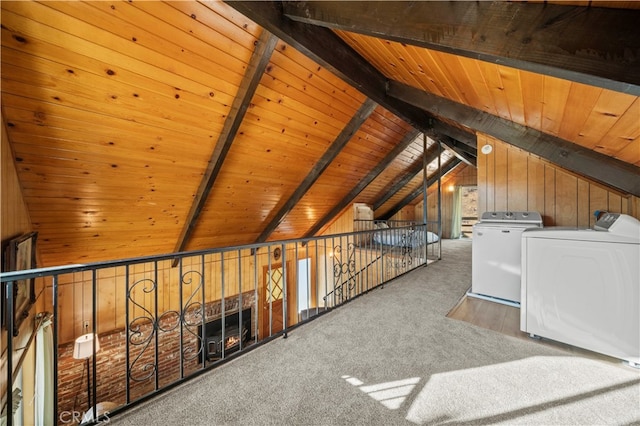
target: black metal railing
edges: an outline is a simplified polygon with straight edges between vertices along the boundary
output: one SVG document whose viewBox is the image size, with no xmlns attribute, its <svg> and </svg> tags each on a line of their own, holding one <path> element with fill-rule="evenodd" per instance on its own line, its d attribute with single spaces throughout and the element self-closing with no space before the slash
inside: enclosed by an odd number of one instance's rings
<svg viewBox="0 0 640 426">
<path fill-rule="evenodd" d="M 23 322 L 16 336 L 7 332 L 2 393 L 5 413 L 21 396 L 13 390 L 23 387 L 19 380 L 29 380 L 19 373 L 25 352 L 34 349 L 38 358 L 41 349 L 30 343 L 42 324 L 41 317 L 46 312 L 53 322 L 48 330 L 53 345 L 50 374 L 53 381 L 53 413 L 44 413 L 57 424 L 97 423 L 238 355 L 280 336 L 286 336 L 287 331 L 440 256 L 439 246 L 427 240 L 427 225 L 414 223 L 409 226 L 358 231 L 353 233 L 145 257 L 115 261 L 2 273 L 1 278 L 6 297 L 5 312 L 11 312 L 13 304 L 13 286 L 25 280 L 34 280 L 38 298 L 29 318 Z M 5 329 L 13 330 L 15 318 L 6 314 Z M 86 354 L 78 348 L 87 341 L 90 346 Z M 7 424 L 21 423 L 8 413 Z M 34 396 L 22 395 L 24 401 Z"/>
</svg>

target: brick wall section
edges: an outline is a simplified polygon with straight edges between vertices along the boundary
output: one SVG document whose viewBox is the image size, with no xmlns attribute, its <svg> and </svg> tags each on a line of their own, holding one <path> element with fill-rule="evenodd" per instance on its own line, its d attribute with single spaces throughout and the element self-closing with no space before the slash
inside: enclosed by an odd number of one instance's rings
<svg viewBox="0 0 640 426">
<path fill-rule="evenodd" d="M 109 401 L 121 405 L 126 403 L 127 361 L 126 347 L 128 333 L 124 328 L 99 335 L 100 349 L 96 357 L 97 402 Z M 58 345 L 58 413 L 69 411 L 83 412 L 87 410 L 87 390 L 86 361 L 73 359 L 73 343 Z M 158 387 L 161 388 L 180 379 L 180 337 L 181 329 L 175 315 L 167 315 L 158 321 L 157 340 L 158 362 Z M 154 365 L 156 346 L 155 335 L 147 344 L 134 345 L 130 338 L 129 351 L 129 366 L 132 370 L 132 377 L 141 380 L 129 380 L 130 401 L 133 401 L 155 390 L 155 373 L 144 379 L 154 369 L 144 370 L 145 365 Z M 188 326 L 182 325 L 183 351 L 187 359 L 183 359 L 183 375 L 187 376 L 202 367 L 198 355 L 197 325 Z M 247 292 L 242 295 L 242 309 L 252 308 L 252 335 L 256 335 L 255 292 Z M 205 305 L 206 320 L 211 321 L 221 317 L 221 301 L 216 301 Z M 225 298 L 225 315 L 239 311 L 238 297 Z M 139 325 L 141 340 L 145 340 L 154 331 L 150 321 Z M 90 358 L 90 372 L 93 364 Z"/>
</svg>

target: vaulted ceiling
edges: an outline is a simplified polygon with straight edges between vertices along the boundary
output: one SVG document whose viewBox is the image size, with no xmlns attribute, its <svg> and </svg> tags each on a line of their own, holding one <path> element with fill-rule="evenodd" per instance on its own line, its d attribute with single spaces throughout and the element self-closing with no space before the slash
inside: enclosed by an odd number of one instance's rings
<svg viewBox="0 0 640 426">
<path fill-rule="evenodd" d="M 433 179 L 439 153 L 443 171 L 475 166 L 477 132 L 485 133 L 521 148 L 569 170 L 626 193 L 640 196 L 640 11 L 636 2 L 341 2 L 244 2 L 175 1 L 18 2 L 2 1 L 2 117 L 33 226 L 39 233 L 39 248 L 44 266 L 111 259 L 316 235 L 354 201 L 374 205 L 377 218 L 390 216 L 403 206 L 421 201 L 424 162 L 431 163 L 428 176 Z"/>
</svg>

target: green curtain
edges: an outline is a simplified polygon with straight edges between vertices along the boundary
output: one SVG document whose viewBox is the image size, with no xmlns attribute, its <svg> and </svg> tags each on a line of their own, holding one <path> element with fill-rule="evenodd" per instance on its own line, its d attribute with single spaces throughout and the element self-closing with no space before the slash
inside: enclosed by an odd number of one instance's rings
<svg viewBox="0 0 640 426">
<path fill-rule="evenodd" d="M 454 187 L 452 205 L 452 217 L 450 239 L 457 239 L 461 237 L 462 215 L 462 189 L 459 185 Z"/>
</svg>

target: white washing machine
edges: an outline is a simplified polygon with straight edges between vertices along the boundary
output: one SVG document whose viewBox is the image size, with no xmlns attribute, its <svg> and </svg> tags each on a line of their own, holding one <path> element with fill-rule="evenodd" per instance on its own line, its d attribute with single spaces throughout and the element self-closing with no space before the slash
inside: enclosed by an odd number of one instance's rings
<svg viewBox="0 0 640 426">
<path fill-rule="evenodd" d="M 520 212 L 499 211 L 483 213 L 480 221 L 473 226 L 472 251 L 472 283 L 471 290 L 466 294 L 470 296 L 483 298 L 497 302 L 517 306 L 520 301 L 521 293 L 520 285 L 521 277 L 521 235 L 527 229 L 533 227 L 542 227 L 542 218 L 538 212 Z"/>
<path fill-rule="evenodd" d="M 627 361 L 634 366 L 640 366 L 640 221 L 628 215 L 607 213 L 599 219 L 593 229 L 544 228 L 527 230 L 522 236 L 522 271 L 521 330 L 532 335 L 551 339 Z"/>
</svg>

